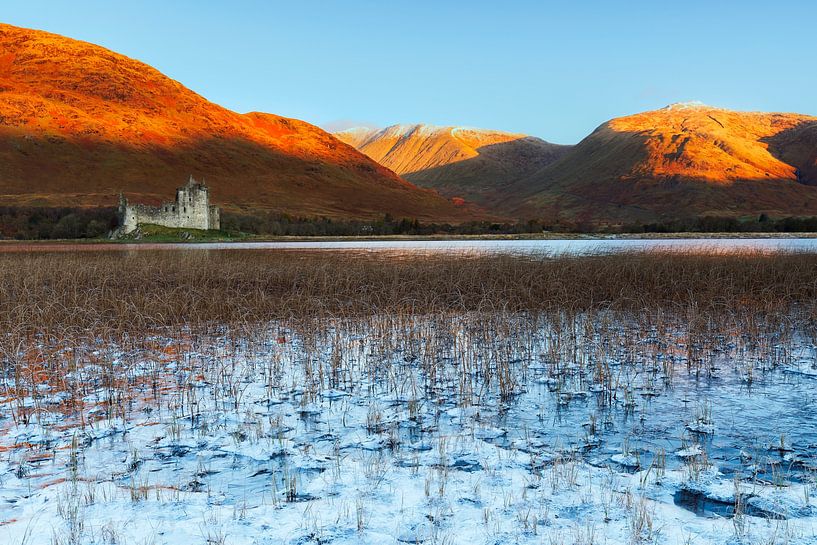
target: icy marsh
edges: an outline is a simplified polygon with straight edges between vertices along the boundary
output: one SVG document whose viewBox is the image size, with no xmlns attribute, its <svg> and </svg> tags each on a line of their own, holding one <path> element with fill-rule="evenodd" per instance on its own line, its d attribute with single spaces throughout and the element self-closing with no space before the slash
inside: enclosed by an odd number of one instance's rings
<svg viewBox="0 0 817 545">
<path fill-rule="evenodd" d="M 11 544 L 141 543 L 502 543 L 816 543 L 817 369 L 814 328 L 817 257 L 811 254 L 665 255 L 541 258 L 485 256 L 421 257 L 221 252 L 193 255 L 182 253 L 120 256 L 33 254 L 0 257 L 0 322 L 4 328 L 0 385 L 0 539 Z"/>
</svg>

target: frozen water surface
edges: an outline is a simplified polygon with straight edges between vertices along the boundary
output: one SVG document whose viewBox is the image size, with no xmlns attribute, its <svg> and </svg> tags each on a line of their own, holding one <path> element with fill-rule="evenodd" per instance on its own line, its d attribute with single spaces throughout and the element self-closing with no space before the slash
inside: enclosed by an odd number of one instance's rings
<svg viewBox="0 0 817 545">
<path fill-rule="evenodd" d="M 188 338 L 179 350 L 173 337 L 152 339 L 156 350 L 131 353 L 114 346 L 91 351 L 95 361 L 72 371 L 63 385 L 39 384 L 27 398 L 4 395 L 0 423 L 0 537 L 3 543 L 652 543 L 816 543 L 817 377 L 813 344 L 801 335 L 783 339 L 723 339 L 714 346 L 689 349 L 684 333 L 628 332 L 624 326 L 606 329 L 578 328 L 573 345 L 564 345 L 564 325 L 526 316 L 515 316 L 502 335 L 484 335 L 493 326 L 465 315 L 444 318 L 336 324 L 318 334 L 276 330 L 248 341 L 237 337 Z M 6 395 L 25 385 L 26 377 L 3 377 Z M 125 379 L 112 385 L 111 372 Z"/>
<path fill-rule="evenodd" d="M 100 342 L 68 347 L 40 338 L 36 353 L 15 354 L 20 372 L 0 376 L 0 544 L 382 544 L 386 543 L 471 544 L 709 544 L 762 543 L 817 544 L 817 353 L 812 325 L 798 322 L 781 331 L 691 331 L 678 319 L 659 329 L 644 328 L 619 316 L 450 315 L 381 317 L 307 325 L 268 324 L 248 332 L 227 331 L 206 335 L 177 331 L 123 344 Z M 457 245 L 459 249 L 558 253 L 667 246 L 667 241 L 482 242 Z M 738 241 L 754 250 L 813 249 L 814 240 Z M 355 243 L 354 249 L 446 249 L 451 243 L 388 243 Z M 43 358 L 66 370 L 63 381 L 43 381 L 36 369 Z M 342 243 L 253 245 L 257 248 L 350 248 Z M 736 242 L 672 241 L 678 249 L 711 243 L 728 251 Z"/>
</svg>

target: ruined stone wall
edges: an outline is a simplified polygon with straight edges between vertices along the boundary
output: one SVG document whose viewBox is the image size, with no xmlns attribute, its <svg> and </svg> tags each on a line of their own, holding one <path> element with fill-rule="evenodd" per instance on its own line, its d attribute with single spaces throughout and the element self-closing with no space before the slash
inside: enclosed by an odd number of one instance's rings
<svg viewBox="0 0 817 545">
<path fill-rule="evenodd" d="M 138 226 L 139 221 L 138 220 L 139 214 L 136 209 L 138 205 L 120 205 L 120 225 L 119 230 L 125 234 L 129 233 L 135 230 Z"/>
<path fill-rule="evenodd" d="M 170 219 L 164 220 L 175 223 L 173 226 L 166 223 L 159 224 L 174 227 L 184 227 L 196 229 L 210 229 L 210 217 L 208 192 L 203 186 L 192 186 L 188 185 L 177 190 L 177 196 L 175 207 L 175 219 Z M 175 205 L 169 203 L 162 207 L 164 208 Z"/>
<path fill-rule="evenodd" d="M 206 229 L 220 229 L 220 212 L 217 206 L 209 206 L 209 198 L 206 186 L 197 183 L 191 178 L 190 182 L 177 190 L 176 202 L 168 202 L 159 207 L 136 204 L 131 205 L 124 201 L 120 203 L 121 225 L 122 233 L 129 233 L 136 229 L 139 224 L 152 224 L 175 228 Z"/>
<path fill-rule="evenodd" d="M 207 208 L 202 209 L 187 205 L 178 206 L 174 205 L 164 205 L 160 207 L 152 207 L 141 205 L 129 205 L 126 212 L 126 217 L 131 215 L 134 219 L 130 222 L 134 230 L 138 224 L 152 224 L 175 228 L 209 229 L 209 212 Z"/>
<path fill-rule="evenodd" d="M 214 205 L 209 206 L 209 221 L 210 229 L 219 230 L 220 228 L 220 209 Z"/>
</svg>

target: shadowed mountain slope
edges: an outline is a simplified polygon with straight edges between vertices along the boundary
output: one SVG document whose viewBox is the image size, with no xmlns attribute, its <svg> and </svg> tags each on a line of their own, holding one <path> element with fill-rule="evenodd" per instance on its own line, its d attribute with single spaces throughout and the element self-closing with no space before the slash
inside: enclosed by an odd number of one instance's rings
<svg viewBox="0 0 817 545">
<path fill-rule="evenodd" d="M 172 197 L 174 189 L 191 174 L 207 180 L 214 202 L 230 209 L 274 210 L 295 215 L 319 215 L 356 218 L 390 215 L 440 221 L 458 221 L 473 216 L 470 207 L 458 207 L 433 192 L 417 188 L 324 131 L 305 122 L 264 113 L 238 114 L 212 103 L 149 66 L 98 46 L 44 32 L 0 24 L 0 202 L 9 205 L 113 205 L 120 190 L 133 200 L 153 203 Z"/>
<path fill-rule="evenodd" d="M 763 213 L 780 216 L 817 214 L 817 192 L 813 186 L 817 181 L 817 118 L 796 114 L 737 112 L 692 104 L 684 104 L 613 120 L 602 125 L 558 160 L 511 186 L 499 206 L 521 217 L 560 217 L 568 220 L 621 222 L 667 220 L 705 215 L 748 216 Z"/>
<path fill-rule="evenodd" d="M 455 127 L 438 127 L 426 125 L 396 125 L 383 129 L 356 128 L 336 133 L 337 137 L 419 186 L 432 188 L 449 197 L 461 197 L 489 207 L 512 182 L 530 176 L 566 153 L 570 147 L 552 144 L 535 137 L 490 130 Z M 504 210 L 494 209 L 500 214 Z"/>
</svg>

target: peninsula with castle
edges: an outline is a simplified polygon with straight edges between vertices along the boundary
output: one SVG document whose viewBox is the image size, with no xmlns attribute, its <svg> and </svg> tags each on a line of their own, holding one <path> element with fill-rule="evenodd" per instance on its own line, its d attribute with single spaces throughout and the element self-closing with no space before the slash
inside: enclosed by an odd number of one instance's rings
<svg viewBox="0 0 817 545">
<path fill-rule="evenodd" d="M 183 228 L 201 230 L 218 230 L 220 226 L 220 209 L 216 206 L 210 204 L 208 189 L 205 183 L 197 181 L 191 175 L 187 183 L 177 189 L 175 201 L 171 202 L 165 202 L 159 207 L 129 202 L 120 192 L 118 213 L 119 227 L 115 235 L 125 235 L 136 231 L 139 225 L 150 224 L 173 228 Z"/>
</svg>

